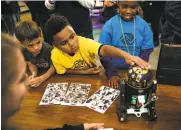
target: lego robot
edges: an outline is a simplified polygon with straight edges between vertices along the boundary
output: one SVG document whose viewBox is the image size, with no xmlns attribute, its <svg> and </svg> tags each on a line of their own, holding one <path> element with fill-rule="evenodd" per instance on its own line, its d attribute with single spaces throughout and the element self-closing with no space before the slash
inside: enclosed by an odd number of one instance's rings
<svg viewBox="0 0 181 130">
<path fill-rule="evenodd" d="M 120 92 L 120 105 L 117 110 L 117 112 L 118 118 L 120 122 L 124 122 L 126 119 L 127 115 L 132 114 L 133 114 L 137 117 L 141 117 L 143 113 L 148 115 L 148 119 L 151 121 L 156 121 L 157 118 L 155 106 L 155 101 L 158 99 L 156 95 L 157 81 L 153 79 L 153 76 L 151 71 L 149 70 L 139 68 L 141 67 L 135 66 L 133 66 L 129 68 L 125 76 L 125 79 L 120 80 L 119 84 Z"/>
</svg>

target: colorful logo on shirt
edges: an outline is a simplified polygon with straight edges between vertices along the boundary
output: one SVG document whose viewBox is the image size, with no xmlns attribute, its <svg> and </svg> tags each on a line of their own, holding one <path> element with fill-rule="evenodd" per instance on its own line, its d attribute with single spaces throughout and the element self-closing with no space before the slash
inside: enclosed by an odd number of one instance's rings
<svg viewBox="0 0 181 130">
<path fill-rule="evenodd" d="M 131 33 L 123 33 L 125 34 L 120 37 L 120 38 L 122 42 L 122 43 L 126 45 L 126 44 L 129 45 L 133 45 L 134 41 L 134 35 Z M 126 42 L 126 43 L 125 44 L 125 42 Z"/>
<path fill-rule="evenodd" d="M 74 69 L 84 69 L 88 68 L 87 63 L 83 60 L 80 59 L 75 62 L 74 63 L 73 67 L 71 68 Z"/>
</svg>

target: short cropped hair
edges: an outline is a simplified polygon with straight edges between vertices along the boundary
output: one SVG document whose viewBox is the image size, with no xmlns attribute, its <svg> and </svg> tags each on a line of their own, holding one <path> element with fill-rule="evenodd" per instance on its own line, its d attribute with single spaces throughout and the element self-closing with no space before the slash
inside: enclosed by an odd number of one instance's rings
<svg viewBox="0 0 181 130">
<path fill-rule="evenodd" d="M 14 79 L 17 75 L 17 64 L 18 58 L 16 54 L 17 51 L 20 50 L 19 46 L 16 44 L 12 37 L 7 34 L 2 33 L 1 36 L 1 75 L 2 73 L 1 82 L 1 92 L 2 92 L 1 96 L 3 96 L 8 89 L 9 84 L 11 84 Z"/>
<path fill-rule="evenodd" d="M 20 21 L 18 22 L 17 22 L 15 30 L 15 35 L 16 37 L 21 43 L 27 40 L 30 41 L 31 41 L 41 36 L 41 31 L 40 27 L 35 23 L 37 22 L 31 21 Z"/>
<path fill-rule="evenodd" d="M 67 18 L 58 14 L 53 14 L 48 20 L 45 25 L 45 30 L 46 36 L 48 36 L 52 42 L 53 40 L 53 36 L 57 34 L 57 33 L 62 31 L 67 25 L 71 25 L 70 24 L 67 19 Z"/>
<path fill-rule="evenodd" d="M 114 2 L 116 2 L 116 4 L 119 4 L 119 2 L 125 1 L 123 0 L 120 1 L 118 0 Z M 138 4 L 139 5 L 143 2 L 135 0 Z"/>
</svg>

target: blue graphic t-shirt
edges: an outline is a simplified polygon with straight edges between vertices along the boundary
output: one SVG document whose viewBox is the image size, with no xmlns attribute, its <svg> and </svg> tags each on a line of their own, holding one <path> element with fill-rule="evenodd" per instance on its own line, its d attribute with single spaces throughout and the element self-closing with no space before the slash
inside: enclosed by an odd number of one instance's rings
<svg viewBox="0 0 181 130">
<path fill-rule="evenodd" d="M 102 29 L 102 31 L 99 38 L 99 42 L 103 44 L 110 45 L 118 48 L 131 54 L 131 55 L 140 56 L 140 54 L 141 50 L 150 49 L 151 49 L 154 47 L 153 40 L 153 35 L 148 23 L 138 16 L 135 17 L 135 27 L 134 24 L 134 20 L 132 21 L 126 21 L 122 19 L 121 19 L 120 14 L 118 14 L 116 15 L 106 22 Z M 125 66 L 128 66 L 123 59 L 113 58 L 111 62 L 115 65 L 116 68 L 125 68 Z M 123 28 L 121 29 L 121 22 Z M 123 36 L 122 31 L 122 29 L 124 34 Z M 135 45 L 135 50 L 134 47 L 134 43 Z M 126 46 L 127 43 L 127 48 Z M 135 34 L 135 38 L 134 37 Z"/>
</svg>

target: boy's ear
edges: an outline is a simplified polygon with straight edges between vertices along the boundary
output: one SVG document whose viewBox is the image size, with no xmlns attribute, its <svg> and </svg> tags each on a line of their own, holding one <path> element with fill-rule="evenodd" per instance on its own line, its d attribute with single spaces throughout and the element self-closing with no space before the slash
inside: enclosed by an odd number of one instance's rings
<svg viewBox="0 0 181 130">
<path fill-rule="evenodd" d="M 55 41 L 52 41 L 52 45 L 56 47 L 56 45 Z"/>
</svg>

